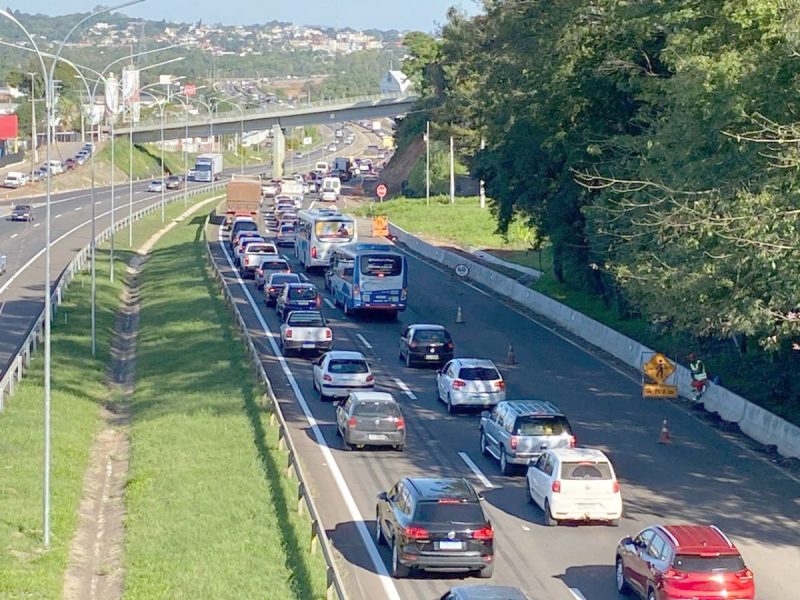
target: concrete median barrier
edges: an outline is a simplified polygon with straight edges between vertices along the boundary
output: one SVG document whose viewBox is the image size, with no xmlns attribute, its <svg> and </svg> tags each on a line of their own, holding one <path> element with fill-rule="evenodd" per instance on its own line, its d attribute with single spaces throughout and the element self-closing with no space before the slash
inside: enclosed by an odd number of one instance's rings
<svg viewBox="0 0 800 600">
<path fill-rule="evenodd" d="M 458 264 L 466 265 L 469 271 L 465 278 L 490 290 L 546 318 L 562 328 L 637 370 L 641 367 L 641 356 L 654 351 L 638 342 L 573 309 L 519 283 L 513 279 L 456 253 L 428 243 L 390 223 L 390 233 L 397 241 L 413 252 L 452 269 Z M 704 409 L 717 414 L 726 421 L 737 423 L 743 432 L 761 444 L 774 445 L 782 456 L 800 458 L 800 428 L 722 387 L 711 384 L 707 389 L 702 399 Z M 675 381 L 682 397 L 692 398 L 691 377 L 688 369 L 680 365 L 676 365 Z"/>
</svg>

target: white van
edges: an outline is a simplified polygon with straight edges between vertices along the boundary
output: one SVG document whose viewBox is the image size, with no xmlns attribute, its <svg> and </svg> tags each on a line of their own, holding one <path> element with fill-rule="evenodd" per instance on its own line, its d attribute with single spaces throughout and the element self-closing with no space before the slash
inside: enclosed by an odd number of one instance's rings
<svg viewBox="0 0 800 600">
<path fill-rule="evenodd" d="M 3 183 L 4 187 L 11 188 L 18 188 L 25 185 L 29 182 L 29 178 L 26 173 L 10 171 L 6 176 Z"/>
<path fill-rule="evenodd" d="M 64 172 L 64 166 L 60 160 L 49 160 L 51 161 L 45 162 L 44 166 L 45 170 L 50 170 L 51 174 L 56 175 L 60 174 Z"/>
<path fill-rule="evenodd" d="M 320 201 L 330 201 L 334 202 L 338 200 L 341 190 L 341 180 L 337 177 L 325 177 L 323 180 L 320 195 Z"/>
</svg>

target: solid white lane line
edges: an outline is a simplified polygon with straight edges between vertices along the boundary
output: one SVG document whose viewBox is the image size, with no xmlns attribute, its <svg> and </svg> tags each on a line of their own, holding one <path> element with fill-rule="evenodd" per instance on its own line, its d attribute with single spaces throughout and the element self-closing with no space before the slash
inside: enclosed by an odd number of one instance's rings
<svg viewBox="0 0 800 600">
<path fill-rule="evenodd" d="M 362 334 L 358 333 L 357 332 L 356 336 L 359 340 L 366 348 L 371 349 L 374 347 L 366 340 Z"/>
<path fill-rule="evenodd" d="M 39 227 L 41 223 L 36 223 L 32 226 L 35 228 L 35 227 Z"/>
<path fill-rule="evenodd" d="M 417 400 L 416 396 L 401 379 L 397 378 L 393 378 L 395 382 L 406 395 L 412 400 Z"/>
<path fill-rule="evenodd" d="M 79 206 L 80 207 L 76 207 L 74 210 L 74 211 L 78 211 L 82 210 L 83 207 Z"/>
<path fill-rule="evenodd" d="M 577 600 L 586 600 L 586 598 L 578 588 L 574 588 L 570 587 L 569 590 L 572 594 Z"/>
<path fill-rule="evenodd" d="M 305 282 L 309 282 L 309 279 L 305 274 L 301 273 L 300 272 L 299 277 Z"/>
<path fill-rule="evenodd" d="M 465 452 L 458 452 L 458 454 L 470 469 L 486 488 L 493 488 L 494 486 L 491 482 L 482 472 L 478 467 L 470 458 Z"/>
<path fill-rule="evenodd" d="M 62 214 L 58 214 L 53 218 L 57 219 L 62 217 Z"/>
<path fill-rule="evenodd" d="M 20 234 L 17 233 L 15 233 L 10 236 L 10 239 L 14 239 L 15 238 Z"/>
<path fill-rule="evenodd" d="M 401 600 L 394 582 L 391 578 L 370 531 L 367 529 L 364 519 L 328 445 L 289 366 L 276 343 L 275 336 L 265 321 L 256 301 L 234 267 L 220 228 L 218 238 L 227 262 L 253 310 L 266 336 L 274 355 L 277 359 L 310 426 L 315 439 L 347 508 L 368 553 L 388 600 Z"/>
<path fill-rule="evenodd" d="M 336 307 L 332 301 L 327 298 L 324 298 L 324 301 L 326 305 L 335 310 L 336 308 Z"/>
</svg>

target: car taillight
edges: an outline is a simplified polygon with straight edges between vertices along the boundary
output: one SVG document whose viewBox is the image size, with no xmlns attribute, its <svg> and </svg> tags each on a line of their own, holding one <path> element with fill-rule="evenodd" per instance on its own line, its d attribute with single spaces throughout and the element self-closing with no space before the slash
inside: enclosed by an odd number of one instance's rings
<svg viewBox="0 0 800 600">
<path fill-rule="evenodd" d="M 322 306 L 321 305 L 321 297 L 319 296 L 318 295 L 315 301 L 315 305 L 318 307 Z"/>
<path fill-rule="evenodd" d="M 317 248 L 313 246 L 312 246 L 310 250 L 310 254 L 311 258 L 317 258 Z"/>
<path fill-rule="evenodd" d="M 452 382 L 452 388 L 455 390 L 461 389 L 461 388 L 465 387 L 466 383 L 461 380 L 457 379 Z"/>
<path fill-rule="evenodd" d="M 575 448 L 577 444 L 577 441 L 575 436 L 574 435 L 569 437 L 569 448 Z"/>
<path fill-rule="evenodd" d="M 446 348 L 449 349 L 453 349 L 454 346 L 452 342 L 448 342 L 446 345 Z"/>
<path fill-rule="evenodd" d="M 620 492 L 620 486 L 618 481 L 614 481 L 613 484 L 613 493 L 616 494 Z"/>
<path fill-rule="evenodd" d="M 407 538 L 416 540 L 427 539 L 430 537 L 428 530 L 422 527 L 409 526 L 404 529 L 404 532 Z"/>
<path fill-rule="evenodd" d="M 360 288 L 358 285 L 354 285 L 353 288 L 353 297 L 356 298 L 360 299 Z"/>
<path fill-rule="evenodd" d="M 292 336 L 292 330 L 290 329 L 286 329 L 286 333 L 285 334 L 287 338 L 291 338 Z"/>
<path fill-rule="evenodd" d="M 367 383 L 368 382 L 372 382 L 374 381 L 374 377 L 372 374 L 368 374 L 366 378 Z"/>
<path fill-rule="evenodd" d="M 495 387 L 500 390 L 504 390 L 505 389 L 505 385 L 504 381 L 500 380 L 495 382 Z"/>
<path fill-rule="evenodd" d="M 273 292 L 272 293 L 276 292 L 276 288 L 274 287 L 269 287 L 269 292 Z"/>
<path fill-rule="evenodd" d="M 510 447 L 512 450 L 516 450 L 518 445 L 518 436 L 512 436 L 510 439 Z"/>
<path fill-rule="evenodd" d="M 329 382 L 333 380 L 329 374 L 325 374 L 324 376 L 323 374 L 323 380 Z"/>
<path fill-rule="evenodd" d="M 257 271 L 259 275 L 263 277 L 264 273 L 264 270 L 262 268 L 258 268 Z"/>
<path fill-rule="evenodd" d="M 560 480 L 556 480 L 552 482 L 551 489 L 553 493 L 560 493 L 561 489 L 561 482 Z"/>
<path fill-rule="evenodd" d="M 673 580 L 680 580 L 685 579 L 689 576 L 687 574 L 676 570 L 671 568 L 662 574 L 664 579 Z"/>
<path fill-rule="evenodd" d="M 396 429 L 400 430 L 405 428 L 405 423 L 403 418 L 399 417 L 394 420 L 396 428 Z"/>
<path fill-rule="evenodd" d="M 351 428 L 355 428 L 357 424 L 357 419 L 354 417 L 350 417 L 347 422 L 349 427 Z"/>
<path fill-rule="evenodd" d="M 493 533 L 493 529 L 490 525 L 489 527 L 485 527 L 472 532 L 473 539 L 482 540 L 492 540 L 494 532 Z"/>
<path fill-rule="evenodd" d="M 415 342 L 411 342 L 409 345 L 410 348 L 415 348 L 417 347 L 417 343 Z"/>
<path fill-rule="evenodd" d="M 325 331 L 325 335 L 326 339 L 331 339 L 332 337 L 332 332 L 330 329 L 326 329 Z"/>
<path fill-rule="evenodd" d="M 737 579 L 741 582 L 751 581 L 753 578 L 753 574 L 751 570 L 747 569 L 744 571 L 736 574 Z"/>
</svg>

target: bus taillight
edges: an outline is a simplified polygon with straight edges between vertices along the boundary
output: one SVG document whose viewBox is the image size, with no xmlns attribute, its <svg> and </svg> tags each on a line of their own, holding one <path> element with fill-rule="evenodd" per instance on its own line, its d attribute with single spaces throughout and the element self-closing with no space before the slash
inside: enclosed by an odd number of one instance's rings
<svg viewBox="0 0 800 600">
<path fill-rule="evenodd" d="M 317 248 L 314 246 L 312 246 L 310 250 L 310 257 L 316 259 L 317 257 Z"/>
</svg>

